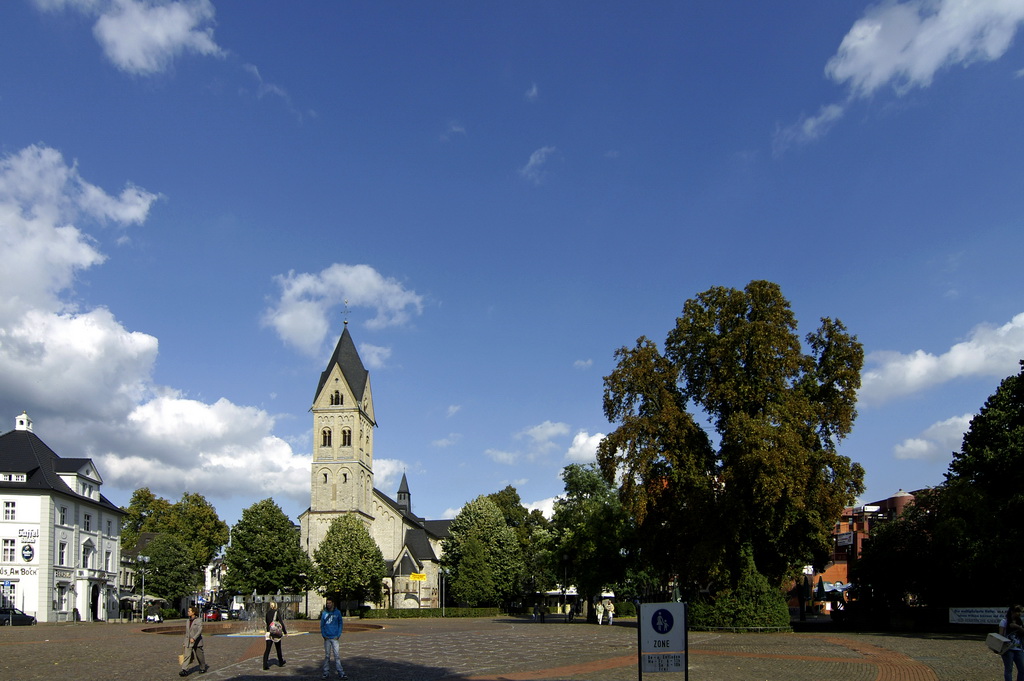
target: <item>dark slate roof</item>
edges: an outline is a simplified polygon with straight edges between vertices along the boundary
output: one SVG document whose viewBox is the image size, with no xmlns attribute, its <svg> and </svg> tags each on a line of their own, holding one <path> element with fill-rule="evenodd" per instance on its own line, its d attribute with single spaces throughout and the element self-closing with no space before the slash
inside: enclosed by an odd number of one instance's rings
<svg viewBox="0 0 1024 681">
<path fill-rule="evenodd" d="M 87 459 L 73 459 L 63 460 L 38 437 L 30 430 L 12 430 L 0 436 L 0 471 L 7 473 L 25 473 L 27 477 L 26 482 L 12 482 L 0 481 L 0 489 L 52 491 L 92 503 L 112 511 L 123 513 L 120 509 L 101 494 L 99 501 L 82 496 L 68 486 L 57 473 L 78 470 Z M 69 469 L 65 466 L 67 461 L 79 462 Z"/>
<path fill-rule="evenodd" d="M 420 562 L 428 561 L 436 561 L 437 557 L 432 548 L 428 539 L 426 530 L 421 527 L 407 529 L 405 534 L 404 543 L 408 548 L 411 554 Z"/>
<path fill-rule="evenodd" d="M 409 488 L 406 475 L 404 472 L 403 476 L 398 489 L 398 495 L 405 494 L 409 494 Z"/>
<path fill-rule="evenodd" d="M 448 537 L 448 530 L 451 520 L 433 520 L 429 521 L 422 518 L 407 510 L 378 489 L 375 489 L 375 493 L 386 503 L 391 507 L 394 512 L 423 530 L 436 539 L 443 539 Z M 409 529 L 407 532 L 407 543 Z"/>
<path fill-rule="evenodd" d="M 353 392 L 357 404 L 361 404 L 369 372 L 364 368 L 348 329 L 346 325 L 332 356 L 321 376 L 314 398 L 314 402 L 319 395 L 328 379 L 334 365 L 338 363 L 345 378 Z"/>
</svg>

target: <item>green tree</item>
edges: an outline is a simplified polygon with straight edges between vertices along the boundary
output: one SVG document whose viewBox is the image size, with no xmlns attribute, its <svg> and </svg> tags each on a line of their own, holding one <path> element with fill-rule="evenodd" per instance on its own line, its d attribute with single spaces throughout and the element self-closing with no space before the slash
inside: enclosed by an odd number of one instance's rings
<svg viewBox="0 0 1024 681">
<path fill-rule="evenodd" d="M 129 549 L 136 545 L 140 534 L 144 532 L 163 532 L 166 528 L 166 522 L 170 512 L 171 506 L 170 502 L 152 493 L 148 487 L 143 487 L 134 492 L 127 507 L 121 507 L 126 514 L 122 520 L 121 541 L 122 548 Z"/>
<path fill-rule="evenodd" d="M 623 501 L 648 537 L 681 537 L 669 556 L 653 556 L 676 566 L 689 581 L 721 590 L 735 588 L 748 572 L 748 548 L 758 571 L 778 586 L 802 564 L 823 565 L 830 551 L 832 530 L 842 511 L 863 489 L 863 468 L 837 453 L 837 445 L 851 431 L 863 357 L 862 346 L 839 321 L 823 317 L 819 329 L 805 337 L 809 351 L 804 353 L 790 305 L 775 283 L 753 280 L 742 290 L 714 287 L 687 301 L 667 339 L 663 356 L 649 339 L 641 338 L 634 349 L 619 349 L 617 369 L 605 379 L 605 414 L 618 427 L 599 448 L 598 459 L 607 480 L 621 472 Z M 712 439 L 688 409 L 707 419 L 717 438 L 717 449 L 710 444 Z M 653 510 L 657 525 L 646 522 Z"/>
<path fill-rule="evenodd" d="M 520 496 L 515 488 L 510 485 L 499 492 L 488 495 L 501 512 L 508 527 L 512 529 L 519 543 L 523 572 L 516 579 L 530 594 L 545 591 L 554 586 L 556 582 L 551 552 L 552 534 L 549 529 L 549 522 L 540 510 L 529 511 L 522 505 Z"/>
<path fill-rule="evenodd" d="M 1017 557 L 1024 538 L 1019 518 L 1024 510 L 1024 360 L 1019 373 L 1005 378 L 971 421 L 959 451 L 954 453 L 943 485 L 915 496 L 915 500 L 898 518 L 874 527 L 856 573 L 857 583 L 865 593 L 891 608 L 912 593 L 920 603 L 941 608 L 983 602 L 1016 602 L 1024 599 L 1024 568 Z M 941 572 L 927 567 L 932 565 L 943 565 Z"/>
<path fill-rule="evenodd" d="M 223 582 L 225 589 L 244 594 L 272 594 L 278 591 L 301 590 L 305 588 L 305 579 L 299 575 L 309 575 L 312 571 L 312 564 L 305 552 L 301 549 L 299 534 L 290 519 L 271 498 L 257 502 L 243 511 L 241 518 L 232 529 L 231 542 L 225 553 L 225 562 L 228 569 Z"/>
<path fill-rule="evenodd" d="M 474 594 L 478 604 L 498 604 L 503 601 L 510 601 L 519 595 L 521 588 L 520 580 L 523 573 L 523 562 L 520 545 L 515 533 L 507 524 L 501 511 L 495 503 L 484 494 L 464 506 L 449 527 L 449 536 L 442 541 L 443 554 L 441 560 L 442 567 L 448 571 L 452 593 Z M 479 565 L 477 544 L 481 545 L 487 569 L 482 571 Z M 474 587 L 468 582 L 477 582 Z"/>
<path fill-rule="evenodd" d="M 552 526 L 558 537 L 554 555 L 556 565 L 560 565 L 559 576 L 566 572 L 568 581 L 575 584 L 581 599 L 590 600 L 600 595 L 604 588 L 613 586 L 624 579 L 627 562 L 623 548 L 633 543 L 632 523 L 619 501 L 617 490 L 602 475 L 595 465 L 572 464 L 562 469 L 565 495 L 554 503 Z"/>
<path fill-rule="evenodd" d="M 229 539 L 229 527 L 218 515 L 216 509 L 199 493 L 184 493 L 181 499 L 171 507 L 165 522 L 165 531 L 176 535 L 188 549 L 195 563 L 202 567 L 212 562 Z"/>
<path fill-rule="evenodd" d="M 380 550 L 359 518 L 353 515 L 347 514 L 333 520 L 324 538 L 314 552 L 314 565 L 311 583 L 322 595 L 335 597 L 341 601 L 354 601 L 358 603 L 380 602 L 382 597 L 382 581 L 387 575 L 387 568 Z"/>
<path fill-rule="evenodd" d="M 201 567 L 195 562 L 191 553 L 182 541 L 173 534 L 161 533 L 152 539 L 146 546 L 145 553 L 149 558 L 146 579 L 147 594 L 158 595 L 173 603 L 179 599 L 194 593 L 196 589 L 196 575 Z"/>
</svg>

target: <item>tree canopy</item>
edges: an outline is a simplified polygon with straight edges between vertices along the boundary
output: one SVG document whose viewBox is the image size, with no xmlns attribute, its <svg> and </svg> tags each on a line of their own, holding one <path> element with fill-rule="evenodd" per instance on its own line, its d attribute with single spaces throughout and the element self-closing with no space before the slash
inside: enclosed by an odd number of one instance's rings
<svg viewBox="0 0 1024 681">
<path fill-rule="evenodd" d="M 121 507 L 126 514 L 122 520 L 121 541 L 123 548 L 130 549 L 136 546 L 140 534 L 144 532 L 165 532 L 167 519 L 170 513 L 171 505 L 167 500 L 157 496 L 147 487 L 143 487 L 134 492 L 127 507 Z"/>
<path fill-rule="evenodd" d="M 299 534 L 291 521 L 273 499 L 267 498 L 243 510 L 241 518 L 232 529 L 231 542 L 225 554 L 225 562 L 228 568 L 223 581 L 223 588 L 243 594 L 272 594 L 280 590 L 303 590 L 307 581 L 302 575 L 311 575 L 312 564 L 300 544 Z"/>
<path fill-rule="evenodd" d="M 519 595 L 524 568 L 520 544 L 514 531 L 507 523 L 501 510 L 488 496 L 482 495 L 464 505 L 449 527 L 449 535 L 442 543 L 443 553 L 440 564 L 448 571 L 451 592 L 457 600 L 475 605 L 484 604 L 491 605 L 510 600 Z"/>
<path fill-rule="evenodd" d="M 146 588 L 148 594 L 160 596 L 173 603 L 180 598 L 194 593 L 197 587 L 196 576 L 201 567 L 194 560 L 191 553 L 182 541 L 173 534 L 161 533 L 146 545 L 145 554 L 149 559 L 148 563 L 144 563 L 142 568 L 146 573 Z"/>
<path fill-rule="evenodd" d="M 1024 511 L 1024 360 L 1019 373 L 1005 378 L 971 421 L 958 452 L 954 452 L 942 486 L 916 494 L 915 499 L 899 517 L 874 527 L 856 571 L 857 581 L 865 593 L 891 607 L 912 593 L 921 604 L 940 607 L 972 605 L 983 602 L 1017 602 L 1024 599 L 1024 568 L 1018 559 L 1024 536 L 1019 519 Z M 942 571 L 927 568 L 942 564 Z"/>
<path fill-rule="evenodd" d="M 863 468 L 837 452 L 837 445 L 852 429 L 863 358 L 862 346 L 838 319 L 822 318 L 819 327 L 805 337 L 808 349 L 804 351 L 790 304 L 776 283 L 752 280 L 743 290 L 714 287 L 687 301 L 666 340 L 663 354 L 651 340 L 641 336 L 634 347 L 617 350 L 618 367 L 605 379 L 604 408 L 608 420 L 619 425 L 599 446 L 598 460 L 606 480 L 621 478 L 622 502 L 636 520 L 649 557 L 690 583 L 718 589 L 735 587 L 750 561 L 775 585 L 806 563 L 824 564 L 830 549 L 832 529 L 842 510 L 863 490 Z"/>
<path fill-rule="evenodd" d="M 359 603 L 380 602 L 382 595 L 382 581 L 387 575 L 387 569 L 381 551 L 370 535 L 365 525 L 357 516 L 346 514 L 333 520 L 326 534 L 314 553 L 312 584 L 321 595 L 337 598 L 338 602 L 353 601 Z"/>
</svg>

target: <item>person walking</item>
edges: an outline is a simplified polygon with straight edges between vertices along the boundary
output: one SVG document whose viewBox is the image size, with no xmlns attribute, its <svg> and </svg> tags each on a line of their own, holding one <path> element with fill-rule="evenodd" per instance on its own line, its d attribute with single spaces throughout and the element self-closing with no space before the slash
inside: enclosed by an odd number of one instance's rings
<svg viewBox="0 0 1024 681">
<path fill-rule="evenodd" d="M 330 671 L 330 663 L 332 654 L 339 680 L 347 680 L 347 676 L 340 660 L 340 639 L 343 629 L 343 619 L 341 613 L 335 606 L 333 599 L 327 598 L 325 607 L 320 616 L 320 628 L 324 643 L 324 649 L 325 655 L 322 667 L 322 678 L 328 679 Z"/>
<path fill-rule="evenodd" d="M 605 607 L 603 601 L 598 600 L 596 604 L 596 610 L 597 622 L 600 626 L 603 622 L 603 618 Z"/>
<path fill-rule="evenodd" d="M 610 599 L 606 599 L 605 604 L 605 611 L 608 621 L 608 625 L 612 625 L 615 612 L 615 608 L 614 603 Z"/>
<path fill-rule="evenodd" d="M 1017 681 L 1024 681 L 1024 622 L 1022 622 L 1022 613 L 1024 606 L 1018 605 L 1013 605 L 1008 610 L 1005 617 L 999 622 L 999 633 L 1011 640 L 1011 647 L 1002 655 L 1004 667 L 1004 681 L 1012 681 L 1013 666 L 1017 668 Z"/>
<path fill-rule="evenodd" d="M 278 665 L 282 667 L 286 664 L 282 654 L 282 647 L 281 643 L 283 638 L 287 633 L 283 619 L 280 615 L 276 601 L 272 601 L 266 613 L 265 617 L 266 631 L 265 635 L 266 643 L 263 655 L 263 670 L 269 670 L 268 658 L 272 645 L 276 647 L 276 651 L 278 660 Z"/>
<path fill-rule="evenodd" d="M 199 665 L 199 672 L 204 673 L 209 669 L 205 659 L 203 639 L 202 635 L 203 623 L 195 606 L 189 606 L 188 611 L 188 621 L 185 628 L 185 639 L 182 647 L 189 650 L 188 659 L 183 654 L 181 669 L 178 676 L 186 677 L 189 673 L 194 659 Z"/>
</svg>

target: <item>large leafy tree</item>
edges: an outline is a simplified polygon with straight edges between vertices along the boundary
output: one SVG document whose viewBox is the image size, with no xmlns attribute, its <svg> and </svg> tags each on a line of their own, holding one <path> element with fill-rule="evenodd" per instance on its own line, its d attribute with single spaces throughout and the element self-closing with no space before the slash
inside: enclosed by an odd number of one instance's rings
<svg viewBox="0 0 1024 681">
<path fill-rule="evenodd" d="M 380 602 L 382 595 L 382 583 L 388 572 L 381 551 L 370 535 L 365 525 L 357 516 L 347 514 L 333 520 L 326 534 L 314 553 L 314 565 L 312 575 L 312 584 L 322 595 L 331 596 L 341 601 L 353 601 L 359 603 Z"/>
<path fill-rule="evenodd" d="M 121 507 L 126 514 L 122 520 L 121 543 L 123 548 L 130 549 L 136 545 L 140 534 L 144 532 L 165 532 L 167 519 L 170 513 L 171 505 L 167 500 L 157 496 L 147 487 L 143 487 L 134 492 L 127 507 Z"/>
<path fill-rule="evenodd" d="M 225 554 L 225 562 L 228 569 L 224 579 L 224 588 L 240 593 L 248 594 L 254 591 L 260 594 L 272 594 L 278 591 L 300 590 L 305 588 L 305 580 L 302 575 L 311 575 L 312 564 L 300 545 L 299 535 L 290 519 L 271 498 L 258 502 L 243 510 L 241 518 L 232 529 L 231 542 Z"/>
<path fill-rule="evenodd" d="M 560 566 L 559 577 L 565 572 L 570 583 L 574 582 L 581 597 L 588 600 L 598 596 L 604 588 L 621 582 L 626 572 L 628 548 L 633 542 L 633 524 L 621 505 L 615 487 L 604 478 L 595 465 L 571 464 L 563 469 L 564 495 L 554 503 L 552 526 L 558 538 L 554 556 Z"/>
<path fill-rule="evenodd" d="M 219 516 L 214 506 L 209 503 L 202 494 L 194 493 L 184 493 L 181 499 L 171 506 L 165 522 L 166 530 L 179 538 L 188 549 L 195 563 L 201 566 L 208 565 L 228 541 L 229 535 L 229 526 Z"/>
<path fill-rule="evenodd" d="M 488 496 L 482 495 L 464 505 L 449 527 L 449 535 L 442 543 L 443 553 L 440 565 L 447 570 L 453 595 L 471 595 L 474 604 L 496 604 L 514 599 L 520 593 L 523 564 L 520 545 L 513 529 L 509 527 L 499 507 Z"/>
<path fill-rule="evenodd" d="M 863 468 L 837 452 L 838 443 L 851 431 L 863 357 L 862 347 L 840 321 L 823 317 L 819 328 L 805 337 L 809 351 L 804 352 L 790 305 L 774 282 L 752 281 L 742 290 L 714 287 L 687 301 L 660 354 L 651 340 L 640 338 L 635 348 L 618 350 L 618 368 L 605 379 L 605 414 L 617 427 L 599 447 L 598 459 L 607 480 L 621 474 L 623 502 L 644 529 L 643 537 L 680 537 L 677 543 L 659 542 L 668 555 L 656 556 L 657 547 L 648 542 L 648 553 L 673 565 L 685 579 L 719 590 L 735 587 L 751 565 L 777 585 L 804 563 L 822 564 L 828 555 L 834 522 L 863 488 Z M 707 420 L 718 446 L 701 421 Z"/>
<path fill-rule="evenodd" d="M 524 589 L 531 593 L 545 591 L 553 586 L 556 582 L 552 554 L 552 534 L 549 527 L 550 523 L 540 510 L 529 511 L 522 504 L 520 496 L 515 488 L 510 485 L 498 492 L 488 495 L 501 512 L 508 527 L 512 529 L 519 543 L 523 572 L 518 578 Z"/>
<path fill-rule="evenodd" d="M 183 597 L 195 593 L 197 584 L 195 578 L 201 566 L 197 564 L 187 546 L 177 537 L 171 534 L 164 533 L 158 535 L 146 545 L 145 554 L 150 560 L 143 565 L 146 572 L 146 586 L 147 594 L 160 596 L 172 603 Z"/>
</svg>

